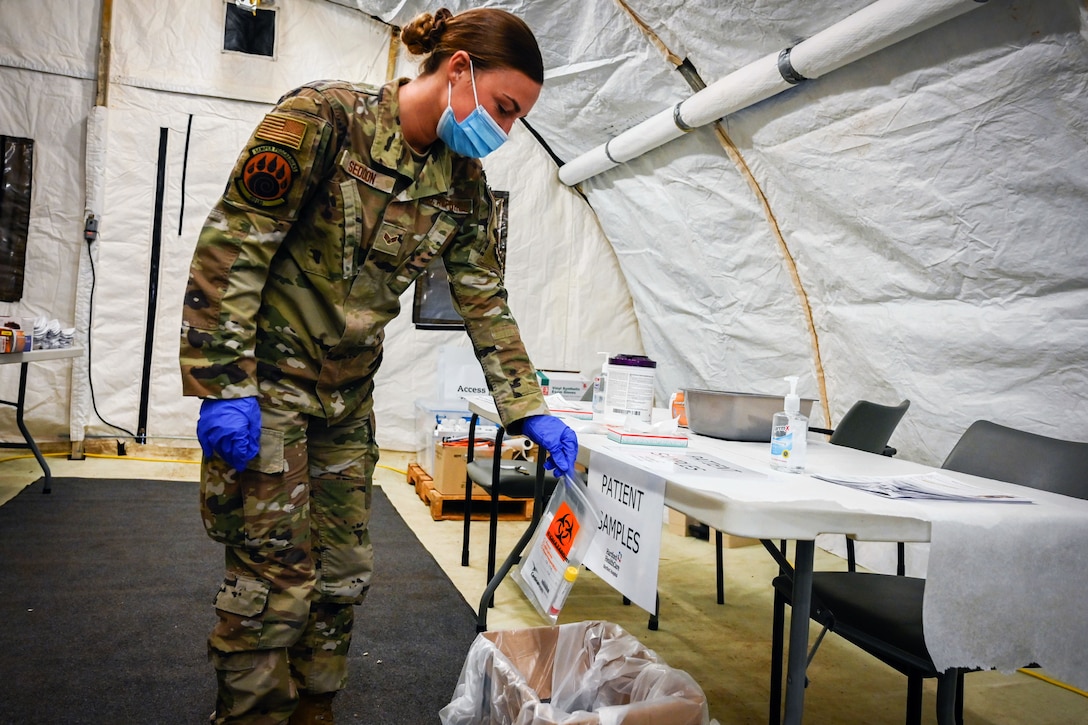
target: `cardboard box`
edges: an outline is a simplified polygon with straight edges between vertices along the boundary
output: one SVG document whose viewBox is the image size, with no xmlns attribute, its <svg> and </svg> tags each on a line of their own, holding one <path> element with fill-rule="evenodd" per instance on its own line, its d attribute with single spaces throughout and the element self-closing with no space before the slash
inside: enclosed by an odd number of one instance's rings
<svg viewBox="0 0 1088 725">
<path fill-rule="evenodd" d="M 536 373 L 544 395 L 561 395 L 569 401 L 581 401 L 589 388 L 589 381 L 582 375 L 575 371 L 557 371 L 537 370 Z"/>
<path fill-rule="evenodd" d="M 684 514 L 672 509 L 666 508 L 667 524 L 667 528 L 669 532 L 677 536 L 684 537 L 689 536 L 688 525 L 697 524 L 697 520 Z"/>
<path fill-rule="evenodd" d="M 620 725 L 708 725 L 709 717 L 705 694 L 689 673 L 665 665 L 659 656 L 613 622 L 587 621 L 554 626 L 481 633 L 471 646 L 452 701 L 438 713 L 443 725 L 515 722 L 526 725 L 598 725 L 605 723 Z M 591 712 L 585 709 L 590 702 L 596 705 Z"/>
<path fill-rule="evenodd" d="M 444 443 L 440 442 L 435 445 L 434 454 L 434 470 L 431 474 L 435 490 L 446 496 L 463 496 L 465 492 L 467 457 L 468 448 L 466 444 Z M 491 460 L 493 449 L 491 445 L 476 446 L 475 459 Z M 535 452 L 531 450 L 525 454 L 530 460 L 525 464 L 535 472 Z M 518 451 L 504 447 L 502 458 L 512 459 Z M 473 495 L 488 496 L 487 492 L 478 486 L 474 486 Z"/>
<path fill-rule="evenodd" d="M 700 523 L 695 519 L 672 509 L 666 508 L 667 522 L 667 528 L 670 533 L 683 537 L 691 536 L 688 526 Z M 723 548 L 730 549 L 759 544 L 759 539 L 723 534 Z M 714 530 L 711 528 L 711 542 L 714 540 Z"/>
</svg>

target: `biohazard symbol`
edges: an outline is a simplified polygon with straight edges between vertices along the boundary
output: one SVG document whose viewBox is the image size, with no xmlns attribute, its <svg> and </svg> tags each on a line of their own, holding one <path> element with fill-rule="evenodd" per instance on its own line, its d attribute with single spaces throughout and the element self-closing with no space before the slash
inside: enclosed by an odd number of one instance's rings
<svg viewBox="0 0 1088 725">
<path fill-rule="evenodd" d="M 295 178 L 294 167 L 297 165 L 286 157 L 285 153 L 277 150 L 268 150 L 255 153 L 247 162 L 243 170 L 241 181 L 246 192 L 257 200 L 268 202 L 280 200 L 289 190 Z"/>
<path fill-rule="evenodd" d="M 564 500 L 560 505 L 547 531 L 547 538 L 564 560 L 568 560 L 570 550 L 576 538 L 580 526 L 576 516 Z"/>
</svg>

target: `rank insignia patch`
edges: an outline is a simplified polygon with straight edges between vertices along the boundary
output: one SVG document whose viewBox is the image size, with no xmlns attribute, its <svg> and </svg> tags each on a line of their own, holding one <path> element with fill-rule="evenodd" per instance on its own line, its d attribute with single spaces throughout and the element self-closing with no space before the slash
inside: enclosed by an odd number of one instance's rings
<svg viewBox="0 0 1088 725">
<path fill-rule="evenodd" d="M 247 201 L 255 206 L 266 207 L 278 206 L 285 203 L 285 198 L 299 173 L 299 166 L 296 160 L 284 150 L 272 145 L 263 145 L 251 149 L 249 158 L 243 167 L 242 174 L 235 180 L 239 191 Z"/>
</svg>

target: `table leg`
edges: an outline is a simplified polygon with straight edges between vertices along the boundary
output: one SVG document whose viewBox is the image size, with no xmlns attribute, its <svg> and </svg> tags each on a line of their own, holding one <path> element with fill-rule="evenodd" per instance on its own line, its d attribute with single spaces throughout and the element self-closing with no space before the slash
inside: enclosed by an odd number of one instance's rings
<svg viewBox="0 0 1088 725">
<path fill-rule="evenodd" d="M 481 598 L 478 612 L 476 629 L 478 633 L 487 631 L 487 610 L 492 603 L 495 592 L 514 564 L 519 563 L 522 553 L 534 534 L 543 512 L 544 502 L 544 482 L 545 474 L 543 466 L 546 454 L 543 450 L 538 450 L 537 466 L 534 495 L 534 503 L 530 524 L 503 563 L 491 578 Z M 497 449 L 495 455 L 499 455 Z"/>
<path fill-rule="evenodd" d="M 808 651 L 809 620 L 810 616 L 815 543 L 811 540 L 798 540 L 795 545 L 794 571 L 791 619 L 789 639 L 784 722 L 788 725 L 800 724 L 802 720 Z"/>
<path fill-rule="evenodd" d="M 513 565 L 519 562 L 523 551 L 529 542 L 536 529 L 535 525 L 530 525 L 515 546 L 503 563 L 490 580 L 481 598 L 477 620 L 477 633 L 487 631 L 487 611 L 497 589 L 500 584 L 509 572 Z"/>
<path fill-rule="evenodd" d="M 51 493 L 52 475 L 47 463 L 26 426 L 24 420 L 25 393 L 28 368 L 28 363 L 24 362 L 20 366 L 20 375 L 16 408 L 16 423 L 28 445 L 44 473 L 43 495 Z"/>
</svg>

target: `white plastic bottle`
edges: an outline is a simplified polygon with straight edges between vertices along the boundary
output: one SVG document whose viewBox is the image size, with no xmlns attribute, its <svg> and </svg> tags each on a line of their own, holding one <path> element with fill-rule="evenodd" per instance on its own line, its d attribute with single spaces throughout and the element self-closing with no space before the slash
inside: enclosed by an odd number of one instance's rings
<svg viewBox="0 0 1088 725">
<path fill-rule="evenodd" d="M 790 383 L 790 393 L 785 396 L 784 410 L 773 415 L 770 446 L 771 466 L 776 470 L 791 473 L 804 473 L 807 445 L 808 419 L 800 411 L 800 399 L 796 391 L 798 376 L 789 376 L 784 379 Z"/>
</svg>

